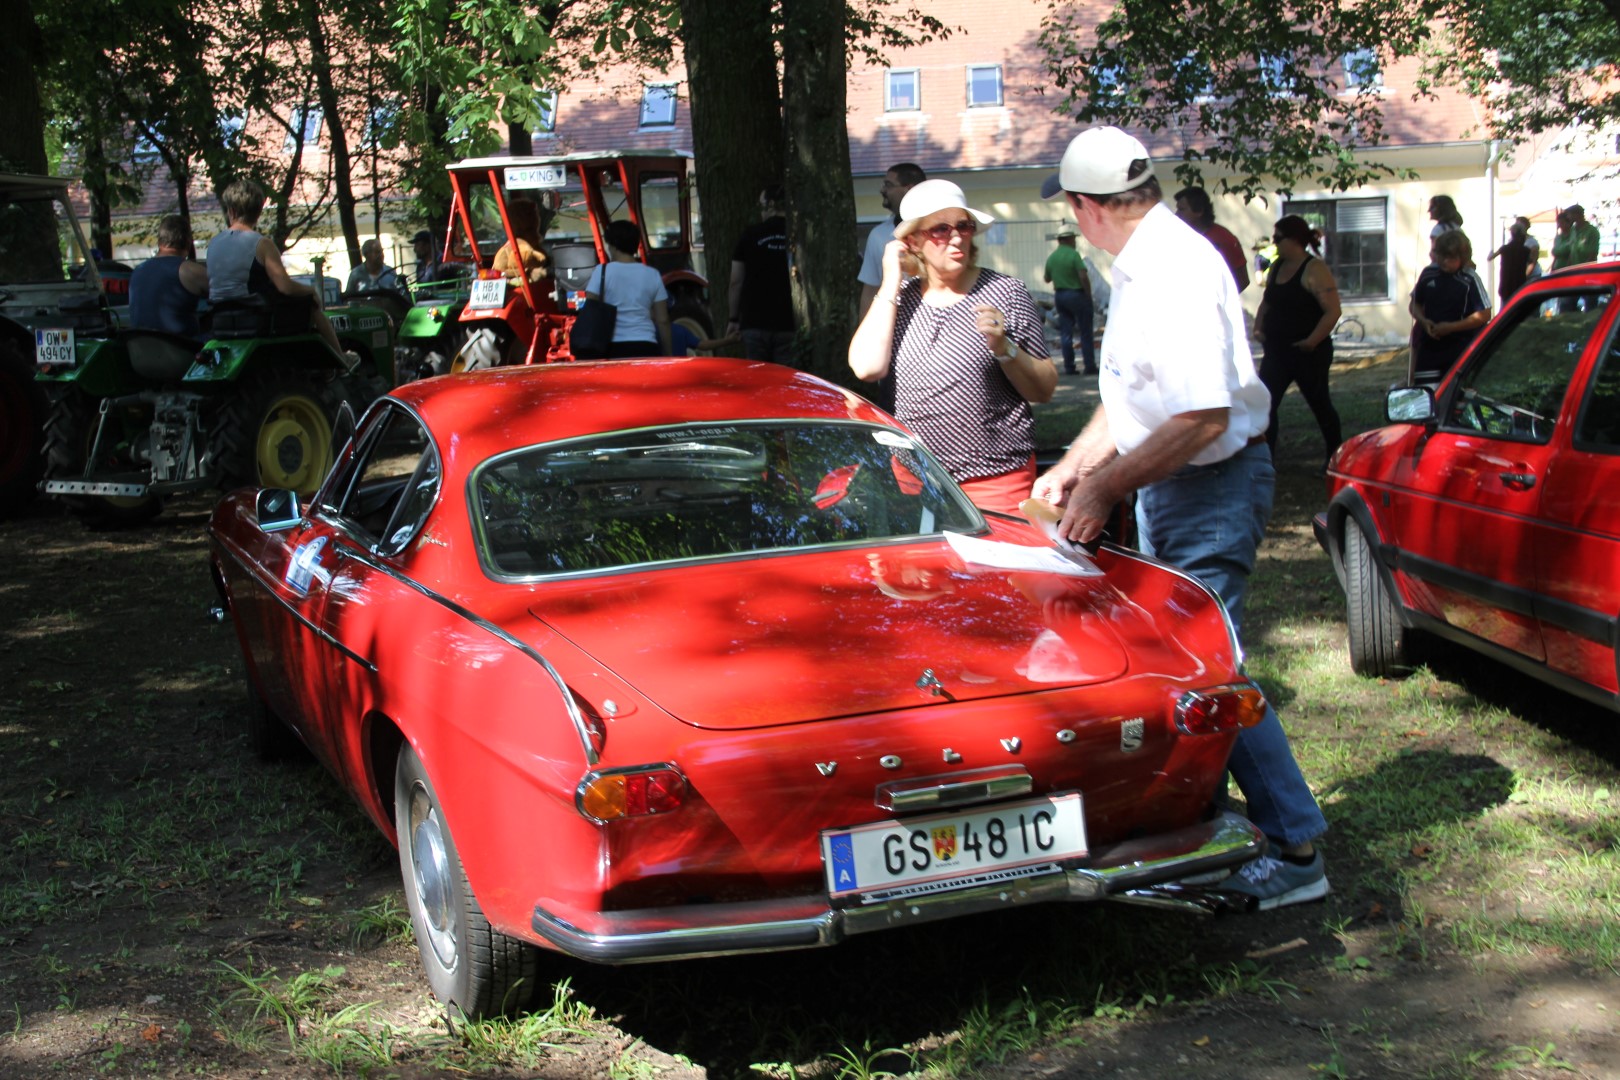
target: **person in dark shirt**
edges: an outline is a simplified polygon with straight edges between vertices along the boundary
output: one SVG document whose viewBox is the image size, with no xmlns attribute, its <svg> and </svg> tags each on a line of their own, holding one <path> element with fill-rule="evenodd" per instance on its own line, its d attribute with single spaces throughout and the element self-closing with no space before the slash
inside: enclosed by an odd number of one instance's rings
<svg viewBox="0 0 1620 1080">
<path fill-rule="evenodd" d="M 758 198 L 762 221 L 744 230 L 733 251 L 728 297 L 731 314 L 728 333 L 740 331 L 747 358 L 791 365 L 793 357 L 794 321 L 790 281 L 784 192 L 780 184 L 766 187 Z"/>
<path fill-rule="evenodd" d="M 1438 383 L 1462 355 L 1490 318 L 1491 308 L 1484 287 L 1472 266 L 1471 242 L 1459 228 L 1435 237 L 1431 249 L 1432 263 L 1423 270 L 1411 295 L 1410 309 L 1415 321 L 1412 376 L 1414 383 Z"/>
<path fill-rule="evenodd" d="M 416 231 L 412 241 L 415 258 L 415 271 L 414 280 L 416 284 L 424 284 L 439 280 L 440 261 L 432 233 L 426 229 Z"/>
<path fill-rule="evenodd" d="M 159 331 L 197 340 L 203 337 L 198 316 L 198 300 L 208 295 L 209 281 L 206 269 L 191 258 L 193 248 L 192 233 L 185 217 L 171 213 L 160 220 L 157 233 L 158 253 L 133 271 L 130 280 L 129 320 L 132 328 Z"/>
</svg>

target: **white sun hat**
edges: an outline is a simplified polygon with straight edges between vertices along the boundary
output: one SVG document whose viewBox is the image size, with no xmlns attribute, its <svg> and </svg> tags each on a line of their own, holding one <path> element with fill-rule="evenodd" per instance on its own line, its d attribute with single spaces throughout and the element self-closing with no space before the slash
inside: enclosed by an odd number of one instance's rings
<svg viewBox="0 0 1620 1080">
<path fill-rule="evenodd" d="M 950 181 L 936 179 L 924 181 L 912 187 L 902 200 L 899 210 L 902 221 L 893 231 L 897 238 L 906 236 L 915 230 L 922 219 L 942 210 L 959 209 L 971 215 L 981 225 L 991 225 L 996 220 L 993 216 L 968 206 L 961 188 Z"/>
</svg>

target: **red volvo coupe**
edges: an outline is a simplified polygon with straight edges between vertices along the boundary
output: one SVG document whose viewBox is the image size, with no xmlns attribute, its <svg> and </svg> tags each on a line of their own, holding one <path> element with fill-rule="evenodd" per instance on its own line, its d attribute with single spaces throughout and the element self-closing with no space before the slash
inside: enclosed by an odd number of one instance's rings
<svg viewBox="0 0 1620 1080">
<path fill-rule="evenodd" d="M 1057 552 L 1030 523 L 976 511 L 913 435 L 857 395 L 788 367 L 724 360 L 653 360 L 504 369 L 411 383 L 373 404 L 307 507 L 286 491 L 241 491 L 221 502 L 210 523 L 213 570 L 243 647 L 250 682 L 249 735 L 257 751 L 273 755 L 296 733 L 398 846 L 406 897 L 432 991 L 472 1016 L 522 1008 L 546 948 L 605 963 L 826 946 L 852 934 L 1035 901 L 1117 898 L 1193 909 L 1199 897 L 1168 882 L 1237 865 L 1263 849 L 1255 828 L 1212 806 L 1236 732 L 1262 711 L 1220 603 L 1192 577 L 1129 551 L 1104 547 L 1090 561 Z"/>
<path fill-rule="evenodd" d="M 1620 363 L 1614 297 L 1620 278 L 1620 262 L 1578 266 L 1542 278 L 1518 292 L 1437 388 L 1392 388 L 1386 408 L 1392 424 L 1346 441 L 1330 464 L 1328 509 L 1314 519 L 1318 539 L 1331 555 L 1347 597 L 1351 662 L 1357 673 L 1395 675 L 1410 665 L 1414 633 L 1428 632 L 1457 641 L 1582 697 L 1617 708 L 1617 617 L 1620 613 Z"/>
</svg>

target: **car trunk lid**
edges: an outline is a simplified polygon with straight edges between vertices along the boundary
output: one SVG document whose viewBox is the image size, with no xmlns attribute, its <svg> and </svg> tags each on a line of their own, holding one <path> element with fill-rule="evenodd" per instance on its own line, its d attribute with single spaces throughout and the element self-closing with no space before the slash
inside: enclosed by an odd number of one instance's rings
<svg viewBox="0 0 1620 1080">
<path fill-rule="evenodd" d="M 530 611 L 672 715 L 695 726 L 736 729 L 786 724 L 1088 684 L 1118 677 L 1127 669 L 1126 652 L 1108 623 L 1124 600 L 1104 579 L 965 568 L 942 541 L 887 548 L 821 552 L 679 567 L 549 585 Z"/>
</svg>

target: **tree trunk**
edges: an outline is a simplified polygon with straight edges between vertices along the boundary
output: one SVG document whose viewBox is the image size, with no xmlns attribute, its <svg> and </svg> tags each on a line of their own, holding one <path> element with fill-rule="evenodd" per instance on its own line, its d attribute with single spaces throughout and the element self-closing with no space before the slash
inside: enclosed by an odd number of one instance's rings
<svg viewBox="0 0 1620 1080">
<path fill-rule="evenodd" d="M 111 222 L 112 187 L 109 181 L 109 168 L 103 143 L 103 125 L 99 123 L 87 126 L 87 136 L 82 146 L 85 162 L 83 181 L 89 200 L 88 241 L 94 250 L 100 252 L 102 258 L 111 259 L 114 255 Z"/>
<path fill-rule="evenodd" d="M 858 293 L 854 206 L 846 112 L 845 0 L 795 0 L 784 4 L 783 59 L 783 114 L 785 118 L 789 238 L 794 277 L 795 310 L 801 333 L 801 365 L 818 375 L 852 387 L 859 385 L 848 368 L 847 355 Z"/>
<path fill-rule="evenodd" d="M 44 116 L 32 57 L 43 52 L 29 0 L 0 4 L 0 100 L 6 103 L 6 119 L 0 123 L 0 167 L 42 176 L 50 172 L 44 142 Z M 0 222 L 0 280 L 37 281 L 60 279 L 61 273 L 54 217 L 48 204 L 36 204 Z"/>
<path fill-rule="evenodd" d="M 362 260 L 351 172 L 351 160 L 339 97 L 333 81 L 330 46 L 322 19 L 318 0 L 300 0 L 300 9 L 309 43 L 317 96 L 323 111 L 329 143 L 329 151 L 336 205 L 351 267 L 359 265 Z"/>
<path fill-rule="evenodd" d="M 508 147 L 510 155 L 514 157 L 530 156 L 533 152 L 532 136 L 529 130 L 521 124 L 508 124 Z"/>
<path fill-rule="evenodd" d="M 770 0 L 681 0 L 682 32 L 689 86 L 697 186 L 700 196 L 711 313 L 718 332 L 730 316 L 728 297 L 731 253 L 744 228 L 758 221 L 758 197 L 764 186 L 782 182 L 783 139 Z"/>
</svg>

